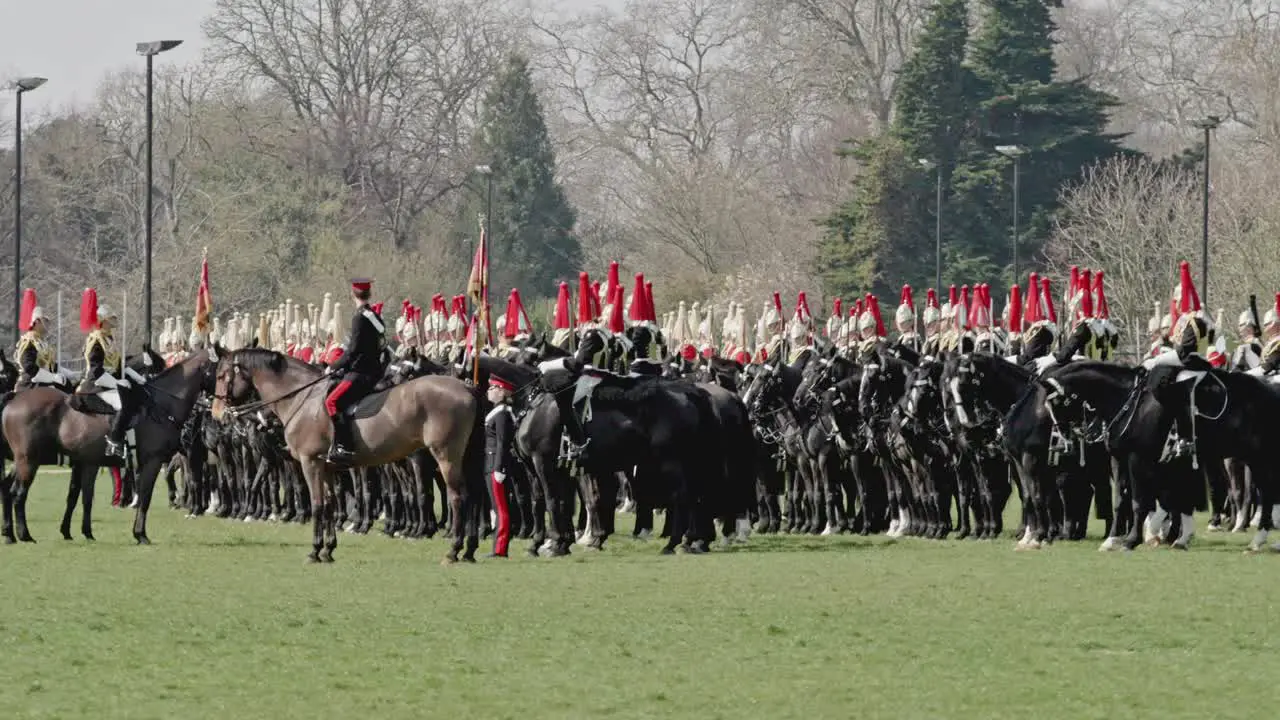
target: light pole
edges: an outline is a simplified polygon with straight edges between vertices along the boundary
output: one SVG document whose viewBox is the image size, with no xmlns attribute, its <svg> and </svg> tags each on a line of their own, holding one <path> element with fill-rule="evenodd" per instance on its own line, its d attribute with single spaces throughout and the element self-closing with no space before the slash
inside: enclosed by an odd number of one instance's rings
<svg viewBox="0 0 1280 720">
<path fill-rule="evenodd" d="M 153 62 L 154 56 L 182 45 L 183 40 L 166 40 L 136 43 L 136 52 L 146 58 L 146 86 L 145 193 L 144 284 L 144 333 L 145 343 L 149 346 L 152 341 L 152 258 L 153 212 Z"/>
<path fill-rule="evenodd" d="M 1029 151 L 1026 147 L 1019 145 L 1000 145 L 995 148 L 998 153 L 1012 159 L 1014 168 L 1013 185 L 1012 270 L 1013 276 L 1012 283 L 1020 283 L 1018 272 L 1018 256 L 1019 234 L 1018 226 L 1020 203 L 1019 189 L 1020 181 L 1020 157 Z"/>
<path fill-rule="evenodd" d="M 14 308 L 13 312 L 14 326 L 14 343 L 16 344 L 21 334 L 20 323 L 20 313 L 22 289 L 21 278 L 22 203 L 22 104 L 23 94 L 36 89 L 48 81 L 40 77 L 23 77 L 15 82 L 16 97 L 15 110 L 15 144 L 14 223 Z"/>
<path fill-rule="evenodd" d="M 1211 131 L 1217 128 L 1221 123 L 1221 117 L 1211 115 L 1193 124 L 1204 132 L 1204 155 L 1202 199 L 1203 203 L 1202 213 L 1202 279 L 1200 289 L 1202 304 L 1207 305 L 1209 301 L 1208 273 L 1209 257 L 1210 169 L 1210 155 Z"/>
<path fill-rule="evenodd" d="M 943 190 L 941 168 L 933 160 L 921 158 L 917 162 L 927 171 L 936 169 L 935 225 L 935 287 L 941 289 L 942 285 L 941 269 L 942 265 L 942 255 L 941 251 L 942 239 L 942 210 Z"/>
</svg>

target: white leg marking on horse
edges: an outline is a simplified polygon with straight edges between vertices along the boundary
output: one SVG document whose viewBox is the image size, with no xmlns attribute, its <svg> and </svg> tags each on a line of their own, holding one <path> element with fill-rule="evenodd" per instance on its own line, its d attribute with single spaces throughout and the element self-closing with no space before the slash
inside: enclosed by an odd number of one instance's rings
<svg viewBox="0 0 1280 720">
<path fill-rule="evenodd" d="M 745 517 L 738 517 L 736 520 L 736 536 L 739 541 L 746 542 L 749 538 L 751 531 L 751 525 L 749 519 Z"/>
<path fill-rule="evenodd" d="M 1177 539 L 1173 542 L 1173 547 L 1180 549 L 1187 549 L 1190 541 L 1194 534 L 1194 520 L 1192 514 L 1181 514 L 1181 527 L 1180 534 Z"/>
<path fill-rule="evenodd" d="M 1250 543 L 1248 549 L 1252 551 L 1256 551 L 1262 548 L 1265 544 L 1267 540 L 1268 534 L 1268 530 L 1259 529 Z"/>
<path fill-rule="evenodd" d="M 642 529 L 638 535 L 638 538 L 646 541 L 650 539 L 652 532 L 650 528 Z"/>
<path fill-rule="evenodd" d="M 1109 552 L 1114 550 L 1121 546 L 1121 539 L 1114 536 L 1108 536 L 1103 542 L 1099 548 L 1099 552 Z"/>
</svg>

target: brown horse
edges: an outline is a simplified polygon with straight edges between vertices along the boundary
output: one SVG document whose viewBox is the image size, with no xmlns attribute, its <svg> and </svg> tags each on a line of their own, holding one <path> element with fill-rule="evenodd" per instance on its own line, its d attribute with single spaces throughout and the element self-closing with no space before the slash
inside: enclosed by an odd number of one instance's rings
<svg viewBox="0 0 1280 720">
<path fill-rule="evenodd" d="M 74 396 L 52 387 L 36 387 L 16 393 L 0 413 L 0 426 L 15 463 L 14 483 L 0 482 L 0 499 L 3 503 L 3 526 L 0 531 L 6 545 L 17 541 L 34 542 L 27 525 L 26 500 L 40 465 L 54 462 L 59 454 L 70 457 L 73 477 L 62 528 L 64 538 L 70 539 L 70 515 L 75 503 L 74 487 L 80 489 L 83 509 L 81 534 L 87 539 L 93 540 L 91 517 L 94 483 L 100 467 L 121 464 L 118 459 L 105 456 L 105 441 L 113 416 L 95 405 L 104 401 Z M 139 544 L 148 544 L 146 520 L 156 477 L 161 467 L 171 459 L 180 446 L 181 429 L 190 414 L 203 387 L 210 384 L 209 370 L 214 366 L 208 353 L 202 350 L 161 373 L 136 391 L 144 394 L 134 427 L 139 468 L 137 490 L 139 498 L 133 533 Z M 16 515 L 17 538 L 13 530 Z"/>
<path fill-rule="evenodd" d="M 483 433 L 477 395 L 461 381 L 444 376 L 425 376 L 370 395 L 355 404 L 349 412 L 353 415 L 354 467 L 370 467 L 396 462 L 425 447 L 435 461 L 446 484 L 454 542 L 444 562 L 456 562 L 465 538 L 468 544 L 463 559 L 472 562 L 478 545 L 479 501 L 482 485 Z M 331 424 L 323 405 L 329 383 L 319 368 L 276 352 L 253 348 L 233 352 L 219 361 L 213 411 L 216 419 L 226 412 L 240 413 L 261 407 L 270 408 L 284 424 L 286 444 L 291 454 L 301 465 L 310 490 L 313 520 L 313 548 L 308 561 L 332 562 L 337 540 L 335 469 L 325 461 L 331 438 Z M 255 390 L 262 400 L 244 405 Z"/>
</svg>

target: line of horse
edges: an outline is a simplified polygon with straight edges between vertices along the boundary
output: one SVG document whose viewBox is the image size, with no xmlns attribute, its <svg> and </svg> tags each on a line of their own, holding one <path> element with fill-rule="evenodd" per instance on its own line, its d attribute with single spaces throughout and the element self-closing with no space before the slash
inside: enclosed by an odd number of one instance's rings
<svg viewBox="0 0 1280 720">
<path fill-rule="evenodd" d="M 1275 480 L 1265 456 L 1268 430 L 1280 419 L 1280 392 L 1264 379 L 1233 372 L 1160 367 L 1148 372 L 1119 364 L 1079 360 L 1038 372 L 1001 357 L 976 352 L 921 358 L 908 347 L 884 343 L 854 359 L 821 341 L 793 361 L 743 365 L 720 359 L 666 359 L 655 331 L 639 325 L 620 338 L 591 331 L 572 354 L 537 339 L 479 359 L 480 389 L 494 370 L 516 381 L 517 450 L 526 470 L 508 483 L 516 537 L 528 538 L 530 553 L 564 556 L 576 542 L 600 549 L 612 533 L 618 507 L 635 509 L 637 535 L 652 533 L 655 510 L 665 512 L 662 552 L 706 552 L 718 536 L 741 541 L 750 531 L 994 539 L 1004 534 L 1003 513 L 1016 492 L 1021 502 L 1017 549 L 1084 539 L 1091 507 L 1106 527 L 1103 549 L 1132 549 L 1151 537 L 1185 549 L 1194 533 L 1193 512 L 1210 510 L 1212 527 L 1257 528 L 1249 548 L 1261 549 L 1273 524 Z M 444 562 L 472 561 L 489 521 L 490 493 L 482 475 L 484 396 L 473 384 L 473 367 L 438 363 L 411 350 L 390 364 L 380 390 L 353 407 L 357 454 L 354 469 L 338 471 L 324 463 L 330 426 L 322 405 L 328 382 L 322 368 L 264 349 L 223 350 L 215 345 L 151 376 L 137 421 L 135 540 L 148 544 L 147 517 L 156 480 L 164 473 L 171 503 L 195 515 L 311 522 L 313 534 L 309 561 L 332 562 L 339 528 L 368 533 L 380 516 L 387 535 L 430 538 L 443 528 L 451 541 Z M 67 538 L 77 494 L 83 507 L 82 534 L 90 539 L 93 479 L 108 459 L 104 441 L 110 418 L 53 387 L 6 393 L 0 426 L 11 471 L 1 485 L 5 541 L 32 541 L 24 506 L 38 467 L 64 457 L 73 469 L 62 533 Z M 145 354 L 131 361 L 156 370 Z"/>
</svg>

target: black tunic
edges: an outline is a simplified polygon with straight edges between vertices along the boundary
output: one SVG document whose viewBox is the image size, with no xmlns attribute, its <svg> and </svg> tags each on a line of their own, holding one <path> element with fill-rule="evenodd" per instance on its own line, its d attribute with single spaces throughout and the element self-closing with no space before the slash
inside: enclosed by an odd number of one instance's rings
<svg viewBox="0 0 1280 720">
<path fill-rule="evenodd" d="M 485 476 L 489 477 L 493 472 L 509 473 L 514 465 L 512 450 L 515 433 L 514 417 L 509 405 L 503 404 L 493 408 L 485 418 Z"/>
<path fill-rule="evenodd" d="M 374 383 L 381 379 L 384 369 L 382 357 L 382 351 L 385 344 L 385 328 L 380 317 L 367 305 L 362 305 L 352 317 L 350 333 L 343 349 L 343 355 L 332 367 L 332 374 L 355 382 Z"/>
</svg>

